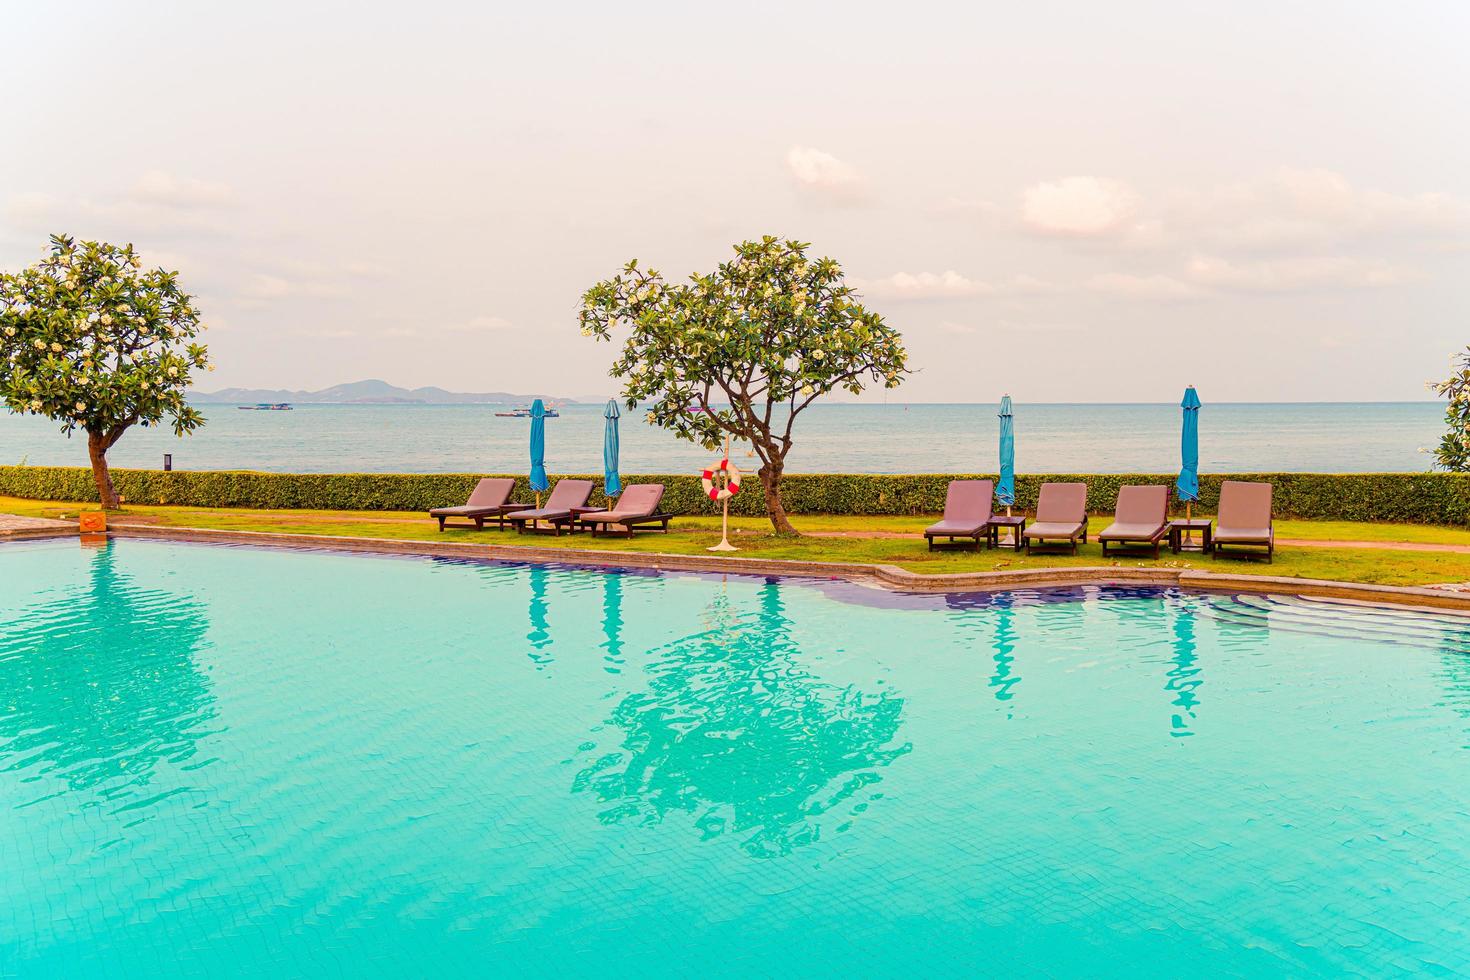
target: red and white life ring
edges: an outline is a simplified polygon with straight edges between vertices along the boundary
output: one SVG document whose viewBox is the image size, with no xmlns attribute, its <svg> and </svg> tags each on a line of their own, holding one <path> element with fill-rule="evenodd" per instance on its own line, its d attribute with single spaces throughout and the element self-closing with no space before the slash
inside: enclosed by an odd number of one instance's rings
<svg viewBox="0 0 1470 980">
<path fill-rule="evenodd" d="M 739 492 L 741 475 L 740 470 L 726 457 L 721 460 L 712 468 L 705 469 L 702 474 L 702 484 L 705 493 L 711 501 L 718 502 L 728 499 Z M 722 473 L 725 479 L 723 488 L 716 488 L 715 481 L 715 473 Z"/>
</svg>

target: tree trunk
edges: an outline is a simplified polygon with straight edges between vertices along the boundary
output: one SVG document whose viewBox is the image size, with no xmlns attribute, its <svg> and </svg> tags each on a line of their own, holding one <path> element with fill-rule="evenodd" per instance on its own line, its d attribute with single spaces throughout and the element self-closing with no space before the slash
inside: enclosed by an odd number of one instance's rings
<svg viewBox="0 0 1470 980">
<path fill-rule="evenodd" d="M 107 450 L 110 446 L 107 436 L 101 433 L 88 432 L 88 450 L 101 505 L 105 509 L 116 509 L 121 506 L 119 499 L 111 479 L 106 457 Z"/>
<path fill-rule="evenodd" d="M 778 463 L 763 465 L 758 472 L 764 491 L 765 502 L 774 531 L 779 535 L 800 536 L 790 523 L 780 496 L 780 484 L 784 464 Z"/>
</svg>

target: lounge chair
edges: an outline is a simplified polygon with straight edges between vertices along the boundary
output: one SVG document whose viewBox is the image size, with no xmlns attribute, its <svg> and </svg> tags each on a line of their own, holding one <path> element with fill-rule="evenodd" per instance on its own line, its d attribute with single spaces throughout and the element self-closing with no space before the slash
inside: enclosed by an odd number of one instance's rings
<svg viewBox="0 0 1470 980">
<path fill-rule="evenodd" d="M 1065 541 L 1070 545 L 1072 553 L 1076 554 L 1079 538 L 1082 543 L 1087 543 L 1087 520 L 1086 507 L 1087 487 L 1085 483 L 1044 483 L 1040 490 L 1035 520 L 1023 533 L 1028 555 L 1032 553 L 1033 543 L 1042 544 L 1048 541 Z"/>
<path fill-rule="evenodd" d="M 563 479 L 554 486 L 543 507 L 524 509 L 507 514 L 506 520 L 515 525 L 518 533 L 524 533 L 527 523 L 535 530 L 539 522 L 544 521 L 552 526 L 559 537 L 563 526 L 570 525 L 574 518 L 573 510 L 585 506 L 594 486 L 592 480 Z"/>
<path fill-rule="evenodd" d="M 1109 543 L 1116 549 L 1123 545 L 1152 546 L 1154 558 L 1159 557 L 1160 542 L 1167 534 L 1168 487 L 1162 485 L 1150 486 L 1120 486 L 1116 505 L 1114 522 L 1098 536 L 1104 557 L 1108 555 Z"/>
<path fill-rule="evenodd" d="M 947 538 L 950 542 L 962 538 L 972 538 L 978 552 L 982 538 L 987 539 L 992 515 L 993 493 L 993 480 L 954 480 L 949 482 L 942 520 L 925 529 L 924 534 L 929 550 L 933 551 L 935 538 Z"/>
<path fill-rule="evenodd" d="M 1215 531 L 1213 535 L 1213 554 L 1218 557 L 1223 545 L 1238 547 L 1265 547 L 1268 564 L 1274 558 L 1274 529 L 1272 519 L 1272 484 L 1261 482 L 1225 481 L 1221 485 Z M 1248 555 L 1254 552 L 1240 552 Z"/>
<path fill-rule="evenodd" d="M 593 536 L 597 536 L 599 529 L 606 532 L 613 526 L 624 528 L 628 537 L 632 537 L 636 527 L 660 524 L 666 534 L 673 515 L 658 511 L 658 506 L 665 490 L 664 484 L 634 484 L 626 487 L 612 509 L 582 514 L 578 519 L 579 523 L 589 528 Z"/>
<path fill-rule="evenodd" d="M 429 515 L 438 520 L 439 531 L 443 531 L 446 527 L 484 529 L 485 518 L 496 517 L 503 530 L 505 514 L 531 506 L 523 503 L 513 503 L 508 501 L 516 483 L 513 478 L 486 478 L 480 480 L 464 505 L 430 509 Z M 449 518 L 465 518 L 474 524 L 445 525 Z"/>
</svg>

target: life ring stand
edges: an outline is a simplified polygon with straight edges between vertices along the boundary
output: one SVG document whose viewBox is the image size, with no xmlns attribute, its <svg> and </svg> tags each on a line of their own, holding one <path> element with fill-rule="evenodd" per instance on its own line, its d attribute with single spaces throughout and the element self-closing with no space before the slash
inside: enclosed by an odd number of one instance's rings
<svg viewBox="0 0 1470 980">
<path fill-rule="evenodd" d="M 707 497 L 714 502 L 724 501 L 736 495 L 740 490 L 741 472 L 727 456 L 719 461 L 711 468 L 705 469 L 702 474 L 702 486 Z M 717 473 L 724 476 L 723 486 L 716 486 L 715 480 Z"/>
</svg>

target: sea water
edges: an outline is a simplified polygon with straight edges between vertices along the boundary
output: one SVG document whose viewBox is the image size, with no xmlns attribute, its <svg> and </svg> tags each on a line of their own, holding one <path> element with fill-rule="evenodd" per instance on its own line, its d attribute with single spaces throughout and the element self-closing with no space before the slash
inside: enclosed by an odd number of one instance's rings
<svg viewBox="0 0 1470 980">
<path fill-rule="evenodd" d="M 169 452 L 177 469 L 246 469 L 289 472 L 521 472 L 527 468 L 528 420 L 495 416 L 505 405 L 300 405 L 290 412 L 242 411 L 233 406 L 207 405 L 205 428 L 182 440 L 166 429 L 131 429 L 109 454 L 114 466 L 157 468 Z M 1199 419 L 1201 472 L 1410 472 L 1427 470 L 1442 428 L 1442 407 L 1432 403 L 1206 404 Z M 815 405 L 797 418 L 787 472 L 917 473 L 992 472 L 997 467 L 997 405 Z M 1175 472 L 1179 467 L 1180 408 L 1170 404 L 1100 405 L 1016 405 L 1016 468 L 1023 473 Z M 622 470 L 628 473 L 681 473 L 701 470 L 711 453 L 646 424 L 642 411 L 624 411 L 620 424 Z M 546 463 L 551 473 L 593 473 L 602 470 L 603 405 L 563 405 L 560 417 L 546 421 Z M 53 421 L 0 413 L 0 464 L 87 465 L 85 437 L 65 438 Z M 736 446 L 736 460 L 746 459 L 747 447 Z"/>
</svg>

